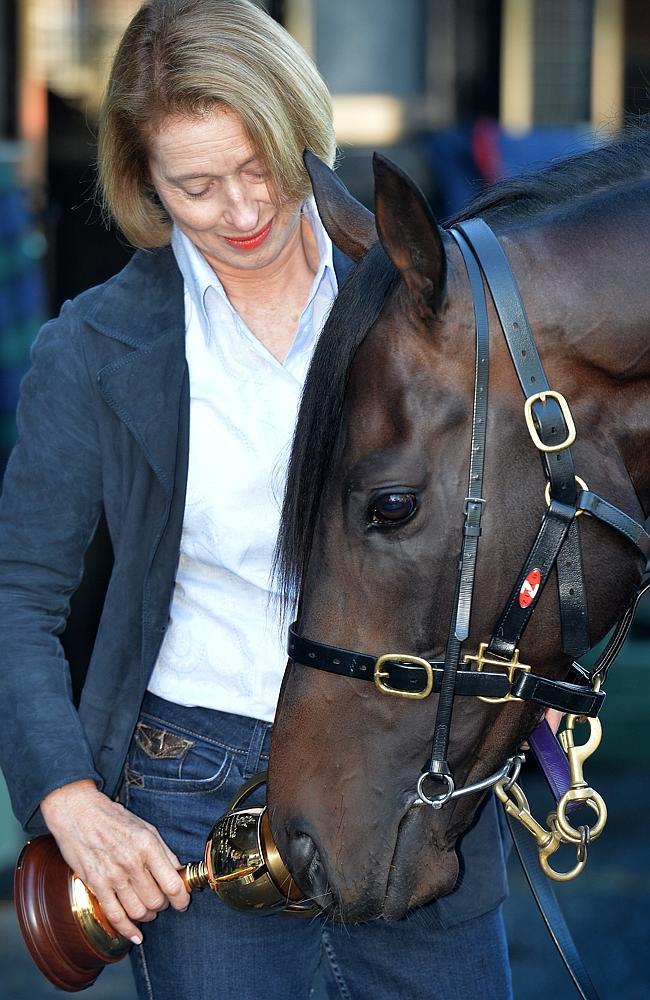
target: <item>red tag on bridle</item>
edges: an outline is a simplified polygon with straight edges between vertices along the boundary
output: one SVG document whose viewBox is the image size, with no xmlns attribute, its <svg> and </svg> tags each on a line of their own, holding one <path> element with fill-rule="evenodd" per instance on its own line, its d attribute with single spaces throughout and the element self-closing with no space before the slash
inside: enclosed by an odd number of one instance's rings
<svg viewBox="0 0 650 1000">
<path fill-rule="evenodd" d="M 541 578 L 541 573 L 539 568 L 534 568 L 526 577 L 520 589 L 518 600 L 520 607 L 525 608 L 529 607 L 535 600 L 539 593 Z"/>
</svg>

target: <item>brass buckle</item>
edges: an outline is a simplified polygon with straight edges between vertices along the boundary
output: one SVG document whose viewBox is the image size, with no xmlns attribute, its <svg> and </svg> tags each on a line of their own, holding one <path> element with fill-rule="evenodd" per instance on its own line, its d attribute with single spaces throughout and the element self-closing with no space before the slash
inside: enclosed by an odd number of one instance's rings
<svg viewBox="0 0 650 1000">
<path fill-rule="evenodd" d="M 374 684 L 381 693 L 401 698 L 422 700 L 427 698 L 433 690 L 433 673 L 431 665 L 428 661 L 420 657 L 403 654 L 384 654 L 377 659 L 374 669 Z M 391 675 L 381 669 L 387 662 L 408 663 L 415 664 L 423 667 L 426 673 L 427 681 L 424 690 L 418 692 L 400 691 L 384 683 L 384 679 Z"/>
<path fill-rule="evenodd" d="M 524 407 L 524 412 L 528 430 L 535 446 L 540 451 L 549 453 L 561 451 L 573 444 L 576 438 L 576 428 L 567 402 L 563 395 L 555 391 L 547 390 L 535 393 L 526 399 Z M 545 404 L 547 397 L 555 399 L 560 406 L 567 429 L 567 436 L 563 443 L 555 445 L 545 445 L 539 435 L 534 423 L 532 407 L 537 400 Z"/>
<path fill-rule="evenodd" d="M 519 662 L 519 648 L 515 649 L 512 659 L 508 661 L 503 658 L 485 656 L 489 643 L 480 643 L 478 655 L 466 655 L 462 658 L 464 663 L 476 663 L 476 672 L 482 672 L 485 666 L 493 666 L 499 668 L 506 667 L 508 680 L 512 686 L 516 670 L 530 672 L 531 666 Z M 502 697 L 496 697 L 478 696 L 480 700 L 486 703 L 496 704 L 524 700 L 509 693 Z"/>
</svg>

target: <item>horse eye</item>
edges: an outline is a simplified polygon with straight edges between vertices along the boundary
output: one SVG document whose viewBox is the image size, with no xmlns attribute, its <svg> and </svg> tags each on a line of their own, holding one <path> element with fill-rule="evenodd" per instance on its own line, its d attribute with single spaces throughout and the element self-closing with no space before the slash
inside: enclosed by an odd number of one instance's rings
<svg viewBox="0 0 650 1000">
<path fill-rule="evenodd" d="M 392 493 L 379 496 L 371 503 L 369 510 L 369 521 L 371 526 L 395 525 L 405 521 L 413 515 L 417 508 L 417 496 L 413 493 Z"/>
</svg>

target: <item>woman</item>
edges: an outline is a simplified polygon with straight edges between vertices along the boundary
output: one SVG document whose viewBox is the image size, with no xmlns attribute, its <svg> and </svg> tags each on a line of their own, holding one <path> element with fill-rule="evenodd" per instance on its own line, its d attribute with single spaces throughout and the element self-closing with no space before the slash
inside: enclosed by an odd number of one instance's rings
<svg viewBox="0 0 650 1000">
<path fill-rule="evenodd" d="M 307 996 L 324 949 L 340 996 L 364 995 L 345 984 L 372 967 L 377 938 L 371 930 L 351 948 L 324 924 L 230 913 L 209 893 L 190 901 L 177 872 L 180 861 L 200 857 L 209 829 L 246 778 L 266 767 L 274 711 L 285 660 L 282 640 L 268 615 L 268 581 L 286 456 L 300 391 L 315 340 L 349 263 L 333 248 L 316 212 L 301 159 L 305 147 L 332 164 L 334 145 L 329 94 L 310 61 L 290 37 L 249 0 L 151 0 L 132 19 L 115 57 L 100 122 L 99 167 L 105 205 L 138 252 L 121 274 L 70 302 L 40 336 L 22 395 L 19 442 L 7 470 L 0 525 L 4 721 L 1 750 L 16 813 L 28 830 L 48 826 L 69 865 L 91 886 L 110 922 L 137 945 L 131 952 L 140 997 L 175 998 Z M 509 990 L 498 904 L 504 888 L 499 844 L 494 843 L 497 861 L 480 922 L 435 936 L 436 907 L 425 908 L 416 920 L 389 929 L 390 945 L 415 969 L 423 996 L 434 976 L 443 995 L 505 996 Z M 59 640 L 82 572 L 84 552 L 105 517 L 115 559 L 79 709 L 72 704 L 68 669 Z M 397 996 L 406 981 L 401 973 L 372 989 L 375 996 Z M 480 959 L 468 965 L 456 959 L 470 951 Z"/>
</svg>

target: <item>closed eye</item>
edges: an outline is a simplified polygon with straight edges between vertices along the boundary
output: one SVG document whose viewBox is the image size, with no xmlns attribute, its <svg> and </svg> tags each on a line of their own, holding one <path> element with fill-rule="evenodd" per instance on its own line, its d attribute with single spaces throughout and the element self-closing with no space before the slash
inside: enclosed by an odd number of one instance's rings
<svg viewBox="0 0 650 1000">
<path fill-rule="evenodd" d="M 210 191 L 210 187 L 208 187 L 203 190 L 199 192 L 194 192 L 184 191 L 185 196 L 191 199 L 200 199 L 205 197 Z"/>
</svg>

